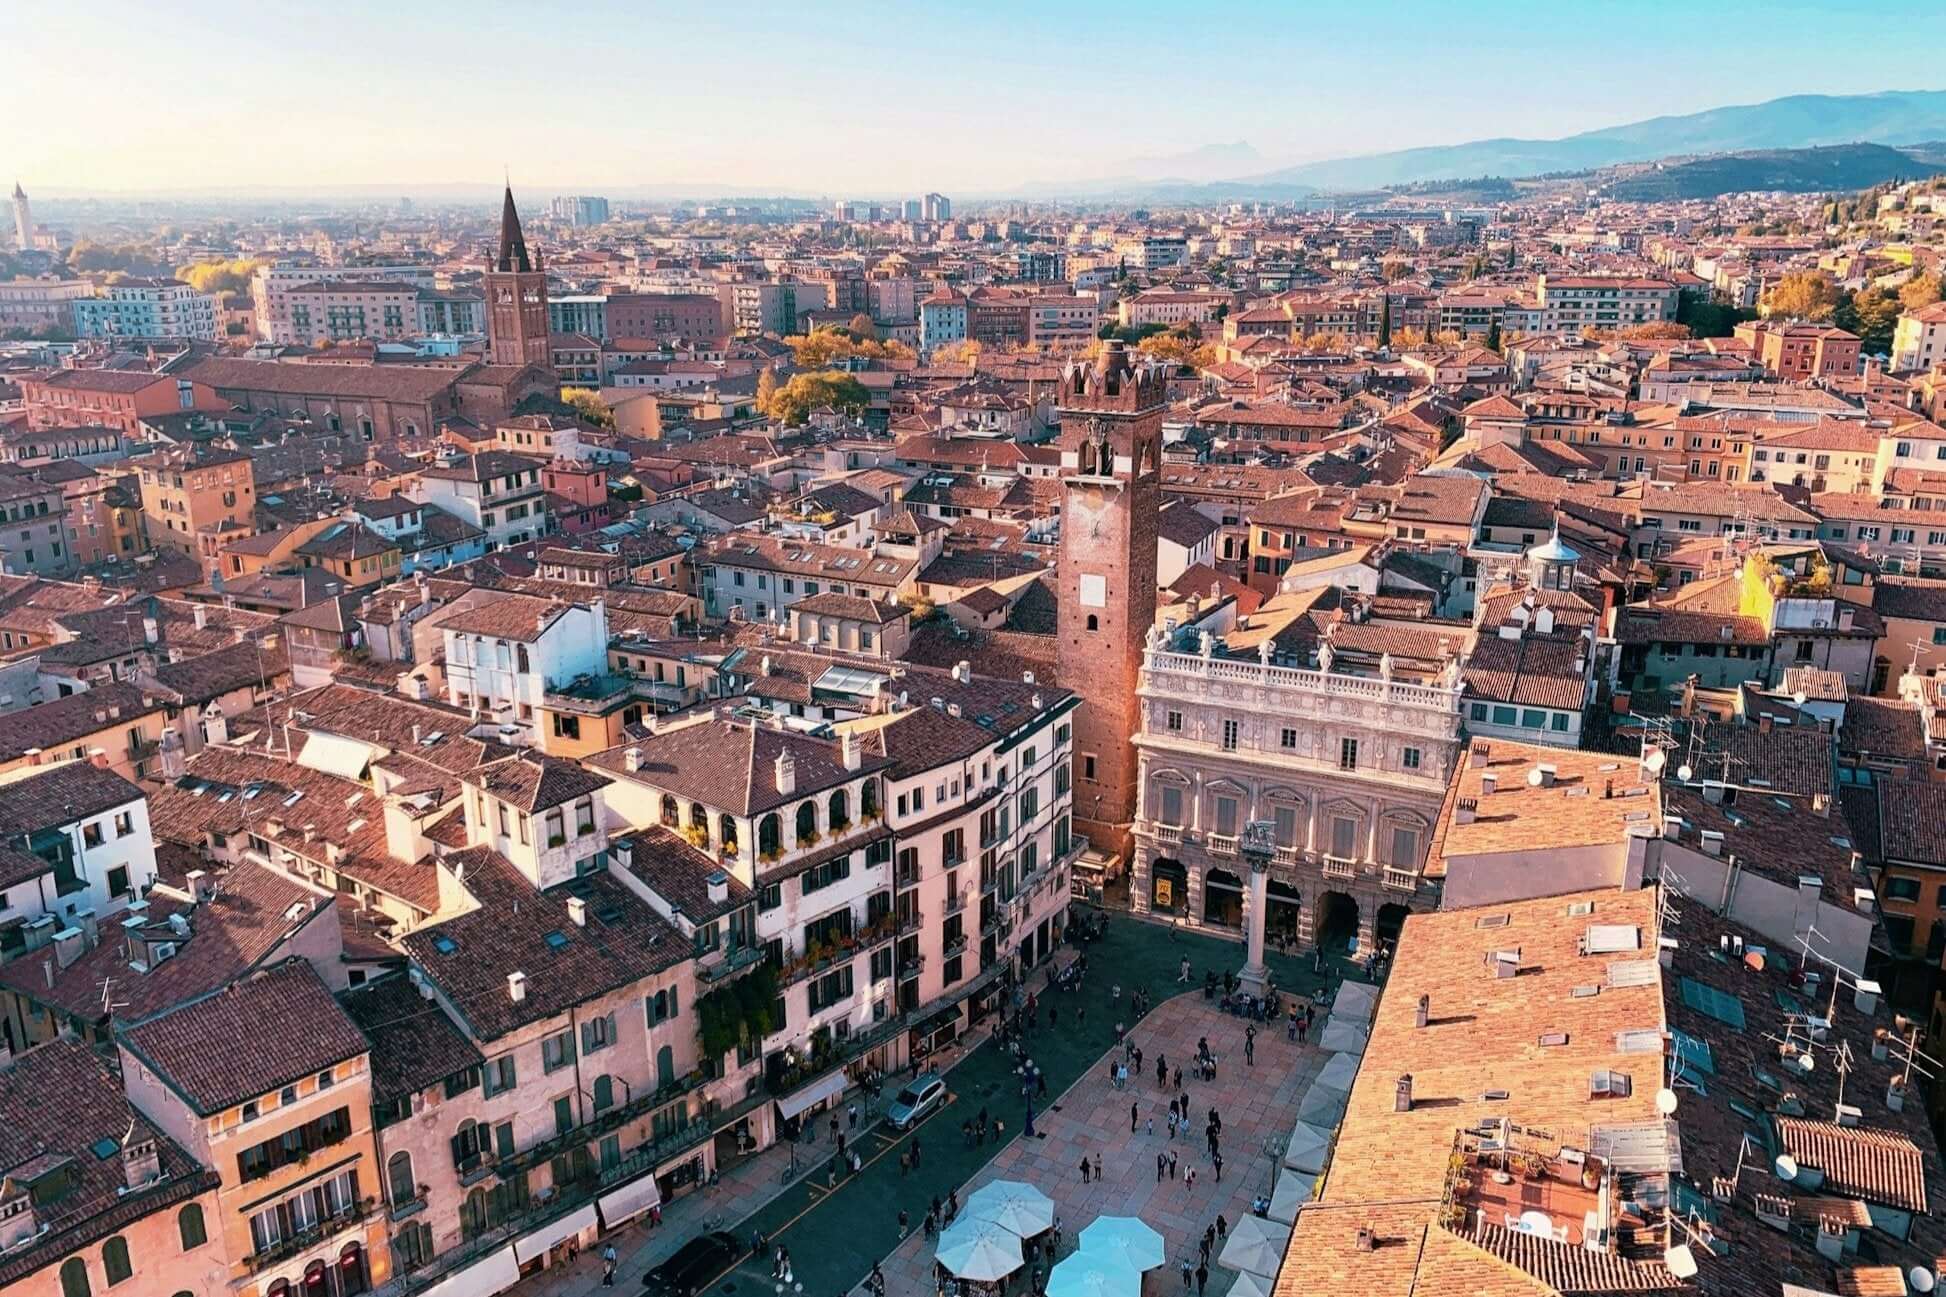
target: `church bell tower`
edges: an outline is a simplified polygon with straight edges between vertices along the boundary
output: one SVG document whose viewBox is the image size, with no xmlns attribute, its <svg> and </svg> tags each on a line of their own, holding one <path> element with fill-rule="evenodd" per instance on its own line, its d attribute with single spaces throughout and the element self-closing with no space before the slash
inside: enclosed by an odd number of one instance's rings
<svg viewBox="0 0 1946 1297">
<path fill-rule="evenodd" d="M 1138 763 L 1132 737 L 1140 727 L 1139 670 L 1157 604 L 1157 536 L 1161 486 L 1162 419 L 1166 406 L 1166 379 L 1161 367 L 1133 364 L 1121 341 L 1110 341 L 1095 364 L 1072 366 L 1063 377 L 1058 404 L 1062 428 L 1063 503 L 1058 570 L 1058 675 L 1060 684 L 1083 697 L 1075 720 L 1073 807 L 1075 827 L 1101 850 L 1127 852 L 1136 806 Z"/>
<path fill-rule="evenodd" d="M 552 362 L 545 275 L 538 256 L 530 257 L 509 185 L 504 196 L 498 254 L 489 264 L 483 279 L 488 337 L 488 361 L 497 365 L 536 365 L 551 368 Z"/>
</svg>

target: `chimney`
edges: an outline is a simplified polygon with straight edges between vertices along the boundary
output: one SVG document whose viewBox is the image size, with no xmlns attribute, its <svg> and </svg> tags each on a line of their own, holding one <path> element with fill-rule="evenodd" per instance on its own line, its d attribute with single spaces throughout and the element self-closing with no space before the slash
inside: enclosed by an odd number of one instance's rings
<svg viewBox="0 0 1946 1297">
<path fill-rule="evenodd" d="M 191 897 L 196 903 L 210 900 L 213 895 L 213 886 L 206 872 L 200 869 L 187 872 L 185 877 Z"/>
<path fill-rule="evenodd" d="M 519 1003 L 525 1000 L 527 992 L 527 975 L 519 970 L 507 974 L 507 988 L 509 997 L 512 1002 Z"/>
<path fill-rule="evenodd" d="M 31 1195 L 27 1188 L 9 1177 L 0 1181 L 0 1255 L 39 1235 L 40 1228 Z"/>
<path fill-rule="evenodd" d="M 208 618 L 208 609 L 206 605 L 199 603 L 193 607 L 193 624 L 199 630 L 207 628 Z"/>
<path fill-rule="evenodd" d="M 857 771 L 862 763 L 862 747 L 858 737 L 854 732 L 848 731 L 840 737 L 840 748 L 843 767 L 848 771 Z"/>
<path fill-rule="evenodd" d="M 106 751 L 100 747 L 89 748 L 88 755 L 89 763 L 97 769 L 107 770 L 111 767 Z"/>
<path fill-rule="evenodd" d="M 153 617 L 144 617 L 143 622 L 144 635 L 147 643 L 154 644 L 159 641 L 159 625 L 157 619 Z"/>
<path fill-rule="evenodd" d="M 1818 1254 L 1835 1264 L 1842 1261 L 1849 1227 L 1843 1221 L 1827 1216 L 1820 1216 L 1815 1244 Z"/>
<path fill-rule="evenodd" d="M 1854 1007 L 1860 1012 L 1868 1016 L 1874 1013 L 1877 1001 L 1882 989 L 1877 981 L 1871 979 L 1859 978 L 1854 985 Z"/>
<path fill-rule="evenodd" d="M 584 898 L 577 896 L 570 896 L 567 901 L 567 912 L 570 920 L 578 927 L 587 927 L 587 905 Z"/>
<path fill-rule="evenodd" d="M 1550 763 L 1543 763 L 1535 766 L 1534 773 L 1536 786 L 1546 788 L 1553 786 L 1557 773 L 1557 767 Z"/>
<path fill-rule="evenodd" d="M 787 747 L 779 753 L 775 761 L 775 784 L 777 792 L 783 795 L 791 795 L 795 789 L 795 760 Z"/>
<path fill-rule="evenodd" d="M 1429 1018 L 1429 995 L 1422 994 L 1417 1000 L 1415 1012 L 1415 1027 L 1422 1029 L 1427 1027 Z"/>
<path fill-rule="evenodd" d="M 769 677 L 772 673 L 773 663 L 770 655 L 766 654 L 760 658 L 759 671 L 760 675 L 764 677 Z"/>
<path fill-rule="evenodd" d="M 1459 797 L 1456 802 L 1454 820 L 1458 824 L 1469 824 L 1474 822 L 1477 816 L 1478 799 L 1473 797 Z"/>
<path fill-rule="evenodd" d="M 59 968 L 65 970 L 88 949 L 84 930 L 69 925 L 54 934 L 55 953 Z"/>
<path fill-rule="evenodd" d="M 1491 746 L 1486 743 L 1475 743 L 1469 750 L 1469 764 L 1474 768 L 1481 768 L 1486 766 L 1490 758 Z"/>
<path fill-rule="evenodd" d="M 1394 1112 L 1410 1112 L 1413 1106 L 1412 1089 L 1412 1078 L 1410 1074 L 1402 1074 L 1397 1079 L 1395 1085 Z"/>
<path fill-rule="evenodd" d="M 1035 673 L 1031 670 L 1023 670 L 1022 675 L 1022 682 L 1031 685 L 1036 683 Z"/>
<path fill-rule="evenodd" d="M 715 870 L 706 879 L 709 901 L 719 904 L 727 900 L 728 894 L 728 876 L 723 870 Z"/>
<path fill-rule="evenodd" d="M 625 750 L 624 757 L 625 770 L 630 773 L 640 772 L 643 751 L 638 747 L 631 746 Z"/>
<path fill-rule="evenodd" d="M 1895 1075 L 1889 1079 L 1886 1096 L 1886 1104 L 1889 1110 L 1895 1112 L 1902 1112 L 1907 1088 L 1906 1083 L 1902 1077 Z"/>
<path fill-rule="evenodd" d="M 952 671 L 953 678 L 962 684 L 970 682 L 970 662 L 966 660 L 960 660 L 955 665 Z"/>
<path fill-rule="evenodd" d="M 158 1145 L 152 1137 L 131 1134 L 129 1141 L 123 1146 L 122 1157 L 127 1192 L 134 1192 L 153 1183 L 161 1177 Z"/>
<path fill-rule="evenodd" d="M 1377 1238 L 1374 1230 L 1368 1226 L 1358 1228 L 1356 1233 L 1355 1240 L 1357 1250 L 1361 1252 L 1373 1252 L 1377 1245 Z"/>
<path fill-rule="evenodd" d="M 1839 1103 L 1835 1105 L 1834 1114 L 1836 1124 L 1842 1127 L 1856 1127 L 1862 1114 L 1859 1108 L 1849 1104 Z"/>
<path fill-rule="evenodd" d="M 1704 853 L 1713 857 L 1720 857 L 1723 852 L 1724 836 L 1721 831 L 1706 829 L 1701 831 L 1700 837 L 1702 849 Z"/>
<path fill-rule="evenodd" d="M 1497 776 L 1491 772 L 1481 775 L 1481 790 L 1483 796 L 1491 796 L 1497 792 Z"/>
</svg>

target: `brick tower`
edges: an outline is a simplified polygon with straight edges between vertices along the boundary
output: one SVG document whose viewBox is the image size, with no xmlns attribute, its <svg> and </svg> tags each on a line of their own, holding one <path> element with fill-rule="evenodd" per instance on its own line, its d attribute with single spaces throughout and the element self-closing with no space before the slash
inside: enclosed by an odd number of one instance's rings
<svg viewBox="0 0 1946 1297">
<path fill-rule="evenodd" d="M 1120 341 L 1110 341 L 1094 366 L 1075 365 L 1063 376 L 1060 392 L 1064 492 L 1058 574 L 1058 682 L 1083 697 L 1075 724 L 1073 809 L 1075 828 L 1101 849 L 1127 854 L 1134 816 L 1139 766 L 1132 738 L 1141 724 L 1137 688 L 1145 641 L 1155 617 L 1162 425 L 1167 393 L 1162 369 L 1134 366 Z"/>
<path fill-rule="evenodd" d="M 545 275 L 537 255 L 531 261 L 510 187 L 505 192 L 497 257 L 489 263 L 483 280 L 488 334 L 488 361 L 494 364 L 517 365 L 533 364 L 551 368 L 551 351 Z"/>
</svg>

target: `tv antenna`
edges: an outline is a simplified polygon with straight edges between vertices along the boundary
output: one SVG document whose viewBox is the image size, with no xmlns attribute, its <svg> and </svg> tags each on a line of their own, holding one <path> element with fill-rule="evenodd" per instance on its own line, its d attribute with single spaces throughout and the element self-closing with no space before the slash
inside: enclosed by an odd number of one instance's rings
<svg viewBox="0 0 1946 1297">
<path fill-rule="evenodd" d="M 1919 1051 L 1917 1045 L 1923 1034 L 1918 1024 L 1900 1015 L 1895 1019 L 1895 1029 L 1894 1035 L 1898 1042 L 1893 1048 L 1902 1058 L 1901 1079 L 1902 1086 L 1909 1085 L 1910 1076 L 1916 1070 L 1923 1078 L 1932 1079 L 1936 1076 L 1941 1065 L 1937 1058 Z M 1924 1066 L 1918 1060 L 1924 1060 Z"/>
</svg>

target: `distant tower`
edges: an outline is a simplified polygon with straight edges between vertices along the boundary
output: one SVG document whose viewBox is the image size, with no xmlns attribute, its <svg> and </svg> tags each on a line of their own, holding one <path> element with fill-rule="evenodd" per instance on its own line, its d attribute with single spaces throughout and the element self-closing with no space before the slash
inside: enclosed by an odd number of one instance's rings
<svg viewBox="0 0 1946 1297">
<path fill-rule="evenodd" d="M 29 198 L 17 180 L 12 196 L 16 248 L 20 251 L 30 251 L 34 245 L 34 226 Z"/>
<path fill-rule="evenodd" d="M 489 361 L 494 364 L 517 365 L 531 364 L 552 367 L 545 275 L 537 255 L 531 261 L 510 187 L 504 197 L 498 255 L 488 266 L 483 282 L 486 305 Z"/>
<path fill-rule="evenodd" d="M 1136 806 L 1138 766 L 1132 737 L 1140 728 L 1139 669 L 1157 605 L 1157 542 L 1166 382 L 1160 367 L 1133 367 L 1121 341 L 1110 341 L 1094 366 L 1075 365 L 1063 377 L 1060 389 L 1064 484 L 1058 572 L 1058 682 L 1083 697 L 1075 724 L 1074 823 L 1098 848 L 1126 853 Z"/>
</svg>

